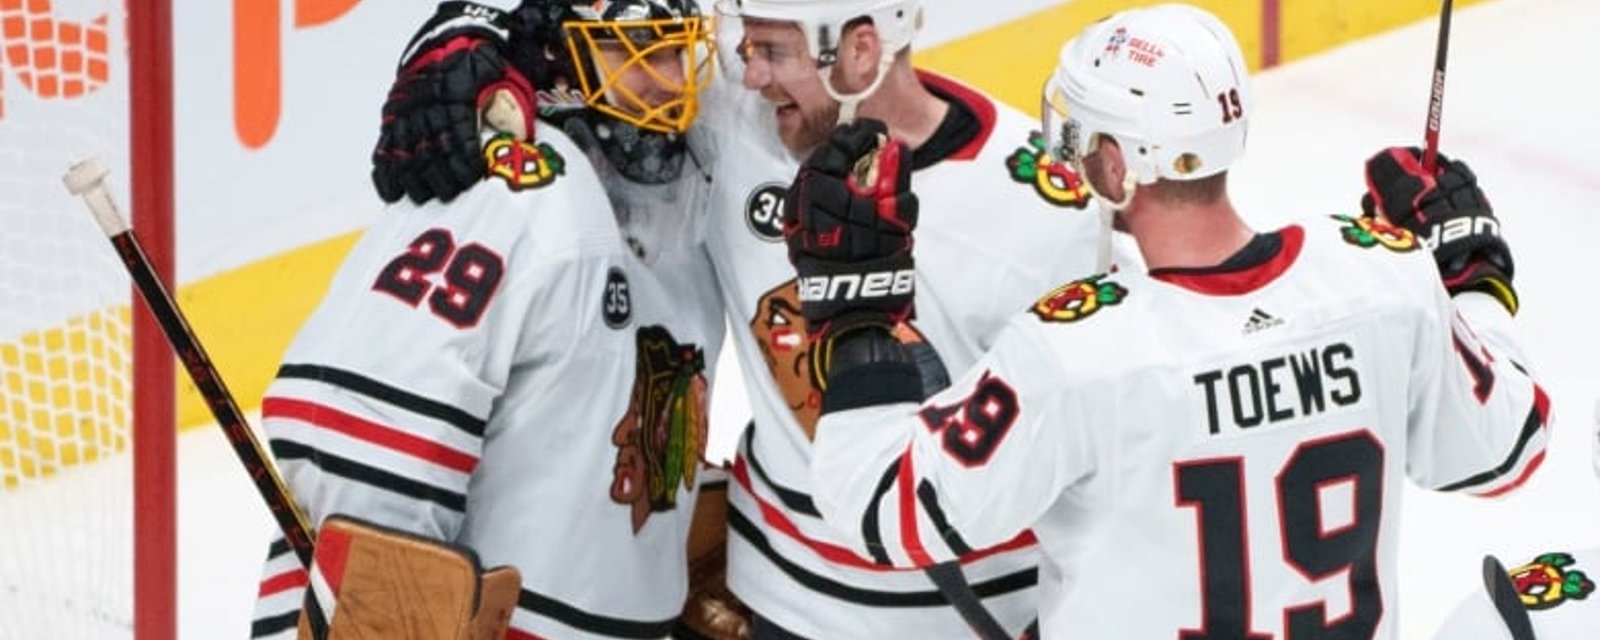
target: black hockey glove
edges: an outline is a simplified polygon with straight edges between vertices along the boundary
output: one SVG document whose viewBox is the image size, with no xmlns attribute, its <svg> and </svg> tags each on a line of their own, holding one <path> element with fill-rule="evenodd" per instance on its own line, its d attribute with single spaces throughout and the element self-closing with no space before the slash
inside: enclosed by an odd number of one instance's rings
<svg viewBox="0 0 1600 640">
<path fill-rule="evenodd" d="M 784 201 L 783 225 L 790 261 L 796 267 L 802 312 L 813 335 L 828 331 L 830 323 L 862 313 L 889 327 L 913 315 L 914 277 L 911 236 L 917 221 L 918 201 L 910 189 L 910 153 L 903 144 L 889 139 L 885 125 L 878 120 L 863 119 L 841 126 L 804 162 Z"/>
<path fill-rule="evenodd" d="M 1392 223 L 1410 231 L 1432 250 L 1446 288 L 1453 294 L 1463 291 L 1480 291 L 1492 295 L 1514 314 L 1518 308 L 1518 299 L 1512 284 L 1514 264 L 1509 247 L 1500 235 L 1499 224 L 1487 199 L 1477 184 L 1475 175 L 1464 162 L 1451 160 L 1439 153 L 1435 170 L 1431 175 L 1421 167 L 1421 149 L 1396 147 L 1381 151 L 1366 162 L 1367 190 L 1361 201 L 1365 215 L 1382 215 Z"/>
<path fill-rule="evenodd" d="M 918 219 L 918 200 L 910 190 L 911 154 L 904 144 L 890 139 L 882 121 L 862 119 L 836 128 L 827 141 L 807 158 L 784 200 L 783 232 L 797 276 L 798 296 L 814 345 L 812 376 L 823 392 L 823 413 L 883 402 L 918 401 L 922 396 L 922 378 L 912 355 L 893 335 L 893 326 L 914 316 L 914 267 L 911 236 Z"/>
<path fill-rule="evenodd" d="M 492 99 L 513 101 L 522 130 L 519 138 L 531 137 L 536 105 L 533 86 L 508 61 L 507 47 L 513 36 L 513 20 L 504 12 L 468 1 L 442 2 L 433 16 L 421 27 L 403 52 L 396 78 L 383 108 L 380 135 L 372 155 L 372 179 L 379 196 L 386 202 L 395 202 L 406 196 L 420 205 L 435 197 L 446 202 L 487 176 L 480 150 L 479 112 Z"/>
</svg>

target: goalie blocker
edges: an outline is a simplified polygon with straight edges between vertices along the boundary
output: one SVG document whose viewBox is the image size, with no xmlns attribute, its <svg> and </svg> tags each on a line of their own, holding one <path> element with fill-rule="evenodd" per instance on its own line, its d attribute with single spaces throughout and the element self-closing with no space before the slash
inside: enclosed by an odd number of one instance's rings
<svg viewBox="0 0 1600 640">
<path fill-rule="evenodd" d="M 385 638 L 399 640 L 499 640 L 504 638 L 519 595 L 521 579 L 517 569 L 507 566 L 484 571 L 473 551 L 341 515 L 327 517 L 320 529 L 305 603 L 298 625 L 299 640 L 333 640 L 367 638 Z M 326 626 L 313 621 L 319 618 L 327 620 Z"/>
</svg>

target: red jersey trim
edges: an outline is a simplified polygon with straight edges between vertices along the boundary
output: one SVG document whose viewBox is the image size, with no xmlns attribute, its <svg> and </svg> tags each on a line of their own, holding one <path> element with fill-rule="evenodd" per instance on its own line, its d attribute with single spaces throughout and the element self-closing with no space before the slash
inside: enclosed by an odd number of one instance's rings
<svg viewBox="0 0 1600 640">
<path fill-rule="evenodd" d="M 304 588 L 308 583 L 308 574 L 302 567 L 288 570 L 265 579 L 259 584 L 258 598 L 264 598 L 293 589 Z"/>
<path fill-rule="evenodd" d="M 269 396 L 263 402 L 263 418 L 285 418 L 299 421 L 358 439 L 463 473 L 471 474 L 479 461 L 477 457 L 385 425 L 378 424 L 328 406 L 306 401 Z"/>
<path fill-rule="evenodd" d="M 914 475 L 912 449 L 910 444 L 902 455 L 897 482 L 899 494 L 898 514 L 902 545 L 912 562 L 920 567 L 932 565 L 934 561 L 927 553 L 922 543 L 918 529 L 914 484 Z"/>
<path fill-rule="evenodd" d="M 780 509 L 757 494 L 754 490 L 745 458 L 741 455 L 736 457 L 733 469 L 733 477 L 756 502 L 760 510 L 762 519 L 772 529 L 807 547 L 819 556 L 832 563 L 859 569 L 882 572 L 913 571 L 915 568 L 886 566 L 858 555 L 852 549 L 807 537 Z M 1034 545 L 1038 542 L 1030 529 L 1005 543 L 960 556 L 959 562 L 968 563 L 990 556 Z"/>
<path fill-rule="evenodd" d="M 1495 498 L 1506 494 L 1520 487 L 1528 481 L 1545 460 L 1546 452 L 1542 450 L 1537 453 L 1514 481 L 1501 487 L 1482 493 L 1471 494 L 1483 498 Z M 1547 395 L 1538 384 L 1534 384 L 1533 389 L 1534 393 L 1533 412 L 1536 416 L 1539 423 L 1538 427 L 1541 431 L 1548 429 L 1549 400 Z"/>
<path fill-rule="evenodd" d="M 1502 487 L 1487 492 L 1471 494 L 1478 497 L 1487 498 L 1495 498 L 1506 494 L 1520 487 L 1528 481 L 1545 460 L 1546 452 L 1541 451 L 1536 454 L 1516 480 Z"/>
<path fill-rule="evenodd" d="M 942 160 L 975 160 L 993 133 L 997 118 L 997 110 L 992 100 L 974 89 L 941 75 L 929 71 L 917 70 L 917 77 L 924 86 L 936 94 L 962 103 L 977 119 L 982 130 L 964 146 Z"/>
<path fill-rule="evenodd" d="M 1282 244 L 1276 256 L 1259 264 L 1238 270 L 1226 271 L 1201 271 L 1187 270 L 1173 271 L 1155 270 L 1149 275 L 1153 279 L 1206 295 L 1221 296 L 1233 296 L 1251 293 L 1271 283 L 1291 267 L 1300 254 L 1304 244 L 1304 229 L 1298 225 L 1291 225 L 1280 230 Z"/>
</svg>

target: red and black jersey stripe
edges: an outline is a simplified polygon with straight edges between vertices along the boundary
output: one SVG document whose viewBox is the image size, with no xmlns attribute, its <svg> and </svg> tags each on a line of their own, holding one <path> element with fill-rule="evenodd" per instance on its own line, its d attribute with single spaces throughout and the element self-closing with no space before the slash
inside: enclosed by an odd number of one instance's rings
<svg viewBox="0 0 1600 640">
<path fill-rule="evenodd" d="M 1549 399 L 1541 387 L 1534 385 L 1534 402 L 1520 432 L 1516 443 L 1507 458 L 1493 468 L 1441 487 L 1440 492 L 1467 491 L 1488 484 L 1509 474 L 1519 465 L 1531 441 L 1545 428 L 1548 420 Z M 1484 497 L 1494 497 L 1510 491 L 1523 484 L 1542 463 L 1545 455 L 1545 451 L 1539 451 L 1527 464 L 1519 477 L 1509 484 L 1481 494 Z"/>
</svg>

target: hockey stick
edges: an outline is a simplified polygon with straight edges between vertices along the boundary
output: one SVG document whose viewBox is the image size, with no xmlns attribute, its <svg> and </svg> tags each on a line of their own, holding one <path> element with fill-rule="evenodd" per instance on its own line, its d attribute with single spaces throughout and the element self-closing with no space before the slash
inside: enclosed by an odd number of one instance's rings
<svg viewBox="0 0 1600 640">
<path fill-rule="evenodd" d="M 1529 615 L 1520 599 L 1520 595 L 1502 564 L 1493 555 L 1485 555 L 1481 565 L 1482 579 L 1496 611 L 1514 640 L 1536 640 Z"/>
<path fill-rule="evenodd" d="M 923 572 L 950 604 L 979 640 L 1009 640 L 1013 638 L 985 606 L 965 575 L 959 561 L 952 560 L 923 567 Z M 949 385 L 948 379 L 930 383 L 925 379 L 925 396 L 932 396 Z M 932 363 L 919 363 L 919 369 L 935 366 L 942 374 L 944 367 L 936 353 L 932 353 Z M 1024 632 L 1024 639 L 1028 638 L 1028 632 Z"/>
<path fill-rule="evenodd" d="M 73 166 L 62 179 L 69 191 L 84 198 L 91 212 L 119 255 L 148 307 L 159 323 L 168 340 L 223 431 L 302 565 L 309 569 L 312 563 L 313 535 L 311 528 L 292 500 L 286 486 L 274 467 L 268 462 L 263 448 L 250 429 L 232 396 L 180 310 L 160 279 L 133 230 L 118 208 L 105 182 L 109 170 L 99 158 L 92 158 Z"/>
<path fill-rule="evenodd" d="M 980 640 L 1011 640 L 1012 636 L 1008 634 L 995 617 L 984 606 L 962 571 L 960 564 L 955 561 L 946 561 L 922 568 L 925 573 Z"/>
<path fill-rule="evenodd" d="M 1446 65 L 1452 9 L 1452 0 L 1443 0 L 1436 49 L 1427 121 L 1425 129 L 1425 147 L 1421 164 L 1427 174 L 1432 174 L 1436 167 L 1436 162 L 1446 75 Z"/>
</svg>

